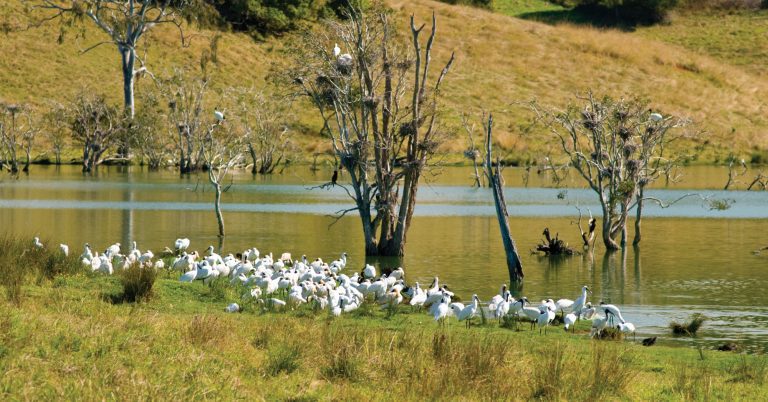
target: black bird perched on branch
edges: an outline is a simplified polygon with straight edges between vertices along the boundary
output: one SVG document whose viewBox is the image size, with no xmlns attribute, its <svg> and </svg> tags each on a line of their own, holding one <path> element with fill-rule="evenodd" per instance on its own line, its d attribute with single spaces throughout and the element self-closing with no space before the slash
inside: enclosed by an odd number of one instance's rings
<svg viewBox="0 0 768 402">
<path fill-rule="evenodd" d="M 335 169 L 332 176 L 331 181 L 332 185 L 336 185 L 337 183 L 338 175 L 338 171 L 339 170 Z"/>
</svg>

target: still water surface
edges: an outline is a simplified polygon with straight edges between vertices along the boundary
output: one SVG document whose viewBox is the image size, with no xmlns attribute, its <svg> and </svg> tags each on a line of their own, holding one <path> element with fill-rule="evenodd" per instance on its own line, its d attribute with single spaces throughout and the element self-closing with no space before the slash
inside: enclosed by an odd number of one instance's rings
<svg viewBox="0 0 768 402">
<path fill-rule="evenodd" d="M 516 296 L 526 295 L 530 300 L 576 298 L 582 284 L 594 289 L 593 301 L 605 300 L 621 306 L 625 317 L 638 326 L 638 336 L 666 334 L 669 320 L 684 320 L 692 312 L 703 312 L 709 319 L 697 339 L 666 339 L 662 342 L 692 345 L 719 343 L 726 339 L 742 342 L 762 352 L 768 340 L 768 252 L 756 256 L 752 251 L 768 244 L 768 192 L 722 191 L 723 168 L 699 167 L 686 170 L 683 182 L 655 188 L 652 195 L 669 201 L 691 193 L 697 193 L 668 208 L 647 207 L 642 247 L 606 255 L 600 244 L 594 254 L 555 260 L 530 254 L 546 226 L 574 245 L 579 245 L 575 205 L 599 211 L 593 195 L 574 177 L 567 179 L 564 188 L 553 188 L 549 179 L 531 172 L 525 187 L 524 170 L 506 169 L 507 191 L 512 232 L 522 253 L 526 279 Z M 203 251 L 209 244 L 218 245 L 216 222 L 211 208 L 213 196 L 204 176 L 181 178 L 173 171 L 148 172 L 139 168 L 104 167 L 93 177 L 83 177 L 76 167 L 35 167 L 30 176 L 0 181 L 0 221 L 6 232 L 68 243 L 78 254 L 85 241 L 101 249 L 114 242 L 138 241 L 141 249 L 161 250 L 179 237 L 190 237 L 193 248 Z M 228 235 L 222 249 L 233 252 L 254 246 L 278 254 L 284 251 L 332 260 L 345 250 L 351 256 L 349 267 L 361 268 L 365 261 L 358 218 L 351 214 L 332 226 L 331 214 L 350 205 L 344 190 L 307 190 L 328 180 L 330 172 L 311 173 L 307 167 L 299 167 L 268 178 L 237 175 L 223 199 Z M 470 189 L 469 168 L 447 168 L 420 189 L 416 216 L 408 236 L 407 255 L 402 262 L 410 282 L 429 283 L 436 274 L 466 300 L 474 292 L 487 301 L 507 279 L 504 255 L 488 189 Z M 707 199 L 730 199 L 734 204 L 726 211 L 711 211 Z M 388 267 L 398 261 L 375 261 Z"/>
</svg>

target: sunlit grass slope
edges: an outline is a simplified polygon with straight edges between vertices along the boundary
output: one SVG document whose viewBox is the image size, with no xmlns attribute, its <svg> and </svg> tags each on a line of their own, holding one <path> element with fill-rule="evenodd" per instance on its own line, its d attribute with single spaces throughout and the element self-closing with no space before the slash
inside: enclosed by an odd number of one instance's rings
<svg viewBox="0 0 768 402">
<path fill-rule="evenodd" d="M 457 61 L 444 86 L 447 130 L 453 137 L 447 149 L 458 151 L 466 145 L 458 128 L 458 112 L 478 113 L 484 110 L 495 112 L 497 138 L 502 146 L 520 155 L 536 156 L 545 150 L 549 137 L 541 128 L 526 136 L 520 134 L 532 118 L 527 109 L 518 103 L 536 99 L 545 104 L 563 105 L 572 100 L 574 95 L 590 88 L 599 93 L 618 97 L 636 95 L 651 98 L 654 107 L 664 112 L 692 117 L 711 137 L 706 159 L 712 160 L 715 153 L 725 153 L 733 147 L 745 154 L 754 146 L 766 148 L 767 109 L 762 95 L 768 88 L 766 79 L 743 68 L 635 34 L 571 26 L 552 26 L 469 7 L 455 6 L 427 0 L 389 0 L 389 4 L 397 10 L 402 29 L 406 29 L 407 15 L 415 13 L 420 21 L 427 21 L 432 10 L 437 12 L 439 28 L 434 57 L 435 64 L 443 64 L 452 50 L 457 51 Z M 116 50 L 107 45 L 82 55 L 80 50 L 99 41 L 103 35 L 87 24 L 84 38 L 76 39 L 73 30 L 61 45 L 57 44 L 58 28 L 55 24 L 36 29 L 7 34 L 0 44 L 0 72 L 0 98 L 42 104 L 47 99 L 67 100 L 84 86 L 106 93 L 116 102 L 120 101 L 119 65 Z M 225 33 L 220 44 L 221 71 L 217 76 L 217 88 L 232 85 L 263 85 L 270 61 L 285 57 L 279 50 L 286 37 L 257 42 L 245 35 Z M 153 33 L 154 42 L 149 50 L 148 63 L 154 72 L 168 71 L 175 65 L 196 65 L 199 55 L 213 32 L 188 28 L 186 33 L 197 35 L 188 48 L 180 48 L 177 32 L 159 29 Z M 308 106 L 296 105 L 302 131 L 312 134 L 317 131 L 317 120 Z M 0 15 L 13 23 L 23 24 L 23 18 L 13 16 L 21 7 L 19 0 L 11 0 L 0 5 Z M 313 137 L 305 137 L 303 147 L 315 149 Z"/>
</svg>

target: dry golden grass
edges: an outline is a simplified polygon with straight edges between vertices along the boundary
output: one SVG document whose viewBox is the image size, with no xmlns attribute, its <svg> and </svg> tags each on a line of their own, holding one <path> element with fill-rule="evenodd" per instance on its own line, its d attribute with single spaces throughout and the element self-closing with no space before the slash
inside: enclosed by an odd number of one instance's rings
<svg viewBox="0 0 768 402">
<path fill-rule="evenodd" d="M 496 138 L 504 148 L 534 157 L 545 151 L 549 137 L 541 128 L 521 136 L 532 116 L 520 102 L 536 99 L 545 104 L 563 106 L 588 89 L 616 97 L 637 95 L 651 99 L 653 107 L 667 113 L 691 117 L 709 136 L 708 159 L 733 147 L 744 155 L 753 147 L 768 148 L 766 106 L 759 95 L 768 91 L 768 79 L 736 66 L 671 45 L 629 33 L 564 25 L 553 26 L 514 18 L 471 7 L 455 6 L 428 0 L 388 0 L 389 5 L 398 10 L 402 29 L 407 29 L 407 15 L 414 13 L 419 21 L 427 21 L 433 9 L 437 14 L 439 26 L 434 58 L 436 64 L 442 64 L 453 49 L 457 52 L 457 61 L 444 86 L 446 122 L 455 133 L 446 148 L 457 152 L 465 147 L 464 133 L 457 129 L 459 112 L 494 111 L 496 118 Z M 107 45 L 83 55 L 80 50 L 100 40 L 103 35 L 88 24 L 85 39 L 74 39 L 74 30 L 61 45 L 56 44 L 58 25 L 50 24 L 41 28 L 7 34 L 0 42 L 0 54 L 12 56 L 0 58 L 0 99 L 41 104 L 47 99 L 67 100 L 84 86 L 106 93 L 115 102 L 121 101 L 119 62 L 114 48 Z M 271 61 L 284 57 L 279 51 L 283 38 L 257 43 L 244 34 L 225 33 L 220 43 L 221 70 L 217 77 L 217 88 L 232 85 L 263 85 Z M 199 34 L 188 48 L 180 48 L 177 33 L 169 29 L 158 29 L 152 35 L 153 41 L 147 61 L 154 72 L 162 73 L 177 65 L 194 66 L 212 31 L 188 29 L 188 33 Z M 297 125 L 305 134 L 312 135 L 320 128 L 311 108 L 297 105 L 300 121 Z M 13 25 L 23 25 L 24 17 L 10 17 L 22 8 L 20 0 L 11 0 L 0 5 L 0 16 Z M 306 136 L 299 141 L 304 150 L 323 151 L 328 144 L 317 145 L 312 137 Z M 139 91 L 148 83 L 146 79 L 139 83 Z"/>
</svg>

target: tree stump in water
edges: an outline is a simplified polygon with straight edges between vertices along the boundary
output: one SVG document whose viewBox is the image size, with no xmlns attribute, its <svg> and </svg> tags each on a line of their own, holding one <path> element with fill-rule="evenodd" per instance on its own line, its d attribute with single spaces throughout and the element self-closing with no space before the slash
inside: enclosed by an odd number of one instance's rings
<svg viewBox="0 0 768 402">
<path fill-rule="evenodd" d="M 536 246 L 536 252 L 541 252 L 549 256 L 574 255 L 579 253 L 570 247 L 567 243 L 559 239 L 559 234 L 555 234 L 555 238 L 551 237 L 549 229 L 545 227 L 543 234 L 545 237 L 544 241 Z"/>
</svg>

